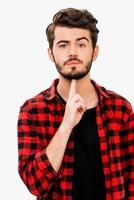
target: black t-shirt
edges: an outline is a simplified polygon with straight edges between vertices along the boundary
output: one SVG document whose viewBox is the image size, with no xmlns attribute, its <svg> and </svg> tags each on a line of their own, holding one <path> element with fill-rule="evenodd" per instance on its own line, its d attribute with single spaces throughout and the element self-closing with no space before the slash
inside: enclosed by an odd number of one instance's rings
<svg viewBox="0 0 134 200">
<path fill-rule="evenodd" d="M 96 121 L 96 108 L 92 108 L 87 110 L 82 117 L 82 118 L 78 124 L 77 124 L 73 130 L 74 148 L 74 166 L 73 187 L 73 192 L 72 196 L 73 196 L 72 200 L 105 200 L 106 198 L 104 178 L 99 145 L 99 140 Z M 57 93 L 60 99 L 64 104 L 66 103 L 61 96 Z"/>
<path fill-rule="evenodd" d="M 82 118 L 76 127 L 75 125 L 73 139 L 74 137 L 74 156 L 75 160 L 74 165 L 74 177 L 73 181 L 74 185 L 73 192 L 73 200 L 104 200 L 106 199 L 104 177 L 101 159 L 101 157 L 99 145 L 99 140 L 96 121 L 96 108 L 92 108 L 87 110 L 82 117 Z"/>
</svg>

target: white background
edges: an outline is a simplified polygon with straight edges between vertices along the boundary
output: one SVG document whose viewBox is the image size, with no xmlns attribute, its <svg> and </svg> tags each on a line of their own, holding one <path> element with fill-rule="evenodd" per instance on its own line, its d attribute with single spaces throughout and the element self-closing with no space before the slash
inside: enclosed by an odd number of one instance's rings
<svg viewBox="0 0 134 200">
<path fill-rule="evenodd" d="M 134 94 L 133 90 L 134 80 L 133 70 L 134 66 L 134 54 L 133 50 L 134 42 L 134 26 L 133 22 L 134 16 L 133 7 L 133 0 L 100 0 L 102 1 L 96 0 L 79 1 L 73 0 L 56 1 L 36 0 L 4 0 L 0 2 L 0 83 L 0 93 L 1 97 L 0 118 L 1 126 L 0 130 L 1 134 L 0 147 L 0 158 L 1 162 L 0 167 L 0 195 L 3 200 L 35 200 L 34 196 L 30 194 L 18 175 L 17 168 L 17 135 L 16 128 L 19 108 L 24 102 L 24 101 L 45 89 L 51 84 L 52 80 L 58 76 L 54 65 L 49 60 L 47 54 L 47 45 L 45 34 L 45 28 L 51 21 L 53 15 L 60 9 L 70 7 L 81 8 L 85 8 L 92 12 L 99 22 L 98 27 L 100 30 L 98 45 L 100 46 L 100 51 L 98 59 L 92 66 L 91 77 L 102 85 L 121 94 L 129 100 L 134 107 Z"/>
</svg>

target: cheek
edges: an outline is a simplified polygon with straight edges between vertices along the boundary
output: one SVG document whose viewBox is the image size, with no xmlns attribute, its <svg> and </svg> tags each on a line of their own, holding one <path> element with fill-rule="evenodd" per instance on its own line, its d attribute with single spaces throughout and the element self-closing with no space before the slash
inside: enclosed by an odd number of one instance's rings
<svg viewBox="0 0 134 200">
<path fill-rule="evenodd" d="M 92 52 L 87 51 L 83 56 L 85 57 L 85 60 L 89 60 L 88 61 L 92 59 Z"/>
<path fill-rule="evenodd" d="M 65 61 L 65 59 L 63 55 L 60 54 L 62 53 L 56 53 L 55 55 L 54 53 L 54 58 L 57 63 L 64 63 Z"/>
</svg>

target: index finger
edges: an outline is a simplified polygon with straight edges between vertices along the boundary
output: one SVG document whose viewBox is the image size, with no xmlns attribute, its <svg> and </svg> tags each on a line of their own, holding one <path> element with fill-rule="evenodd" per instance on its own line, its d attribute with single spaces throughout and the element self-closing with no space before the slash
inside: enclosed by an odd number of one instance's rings
<svg viewBox="0 0 134 200">
<path fill-rule="evenodd" d="M 76 95 L 76 80 L 74 79 L 72 79 L 69 92 L 69 98 L 71 98 L 75 93 Z"/>
</svg>

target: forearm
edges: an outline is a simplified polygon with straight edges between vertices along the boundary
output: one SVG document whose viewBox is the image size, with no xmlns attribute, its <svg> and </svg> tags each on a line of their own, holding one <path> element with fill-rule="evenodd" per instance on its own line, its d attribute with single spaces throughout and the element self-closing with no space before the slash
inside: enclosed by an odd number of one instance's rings
<svg viewBox="0 0 134 200">
<path fill-rule="evenodd" d="M 24 144 L 19 147 L 23 147 L 24 148 L 19 148 L 19 173 L 24 182 L 27 186 L 31 193 L 37 196 L 43 196 L 45 197 L 53 184 L 60 174 L 57 173 L 61 165 L 66 147 L 67 142 L 71 132 L 71 129 L 70 129 L 66 126 L 61 125 L 46 148 L 41 151 L 39 150 L 40 146 L 40 144 L 36 139 L 36 150 L 34 150 L 34 157 L 29 155 L 33 153 L 31 152 L 30 147 L 27 150 L 26 148 L 29 144 L 26 143 L 26 137 L 19 137 L 19 144 L 23 143 Z M 35 143 L 35 138 L 32 138 L 30 144 Z M 37 182 L 41 183 L 37 186 L 36 184 Z"/>
<path fill-rule="evenodd" d="M 71 83 L 70 89 L 67 102 L 63 119 L 61 125 L 49 144 L 46 149 L 46 153 L 48 157 L 51 164 L 57 173 L 61 165 L 66 147 L 68 140 L 73 128 L 74 128 L 76 124 L 78 124 L 82 117 L 82 116 L 86 110 L 86 106 L 85 102 L 80 95 L 76 93 L 76 80 L 73 80 Z"/>
<path fill-rule="evenodd" d="M 66 147 L 69 137 L 71 133 L 71 128 L 67 127 L 65 124 L 61 124 L 61 125 L 56 133 L 53 137 L 46 149 L 46 153 L 49 160 L 52 166 L 57 173 L 61 165 L 63 158 Z"/>
</svg>

